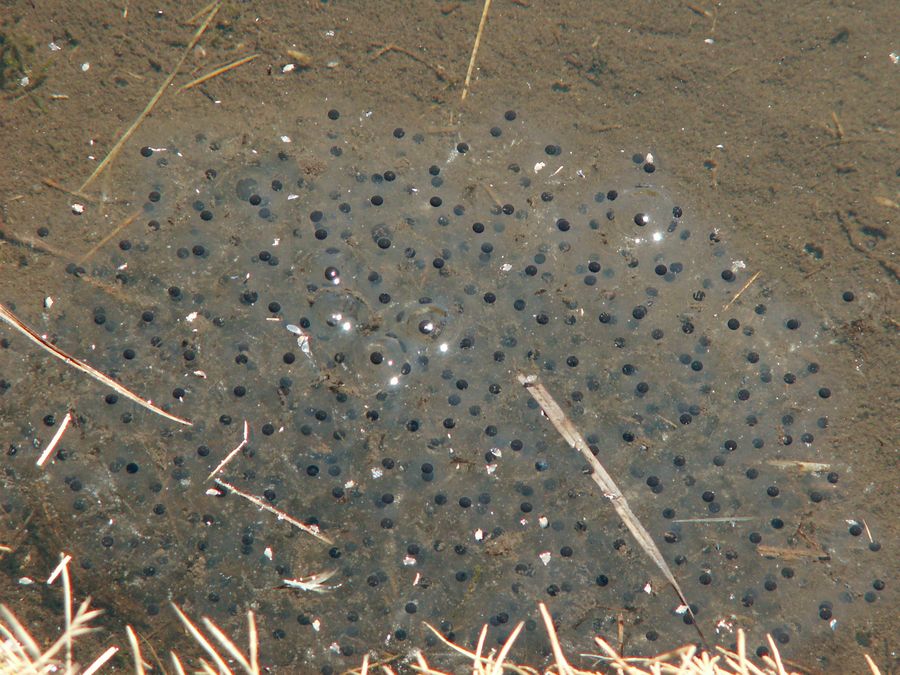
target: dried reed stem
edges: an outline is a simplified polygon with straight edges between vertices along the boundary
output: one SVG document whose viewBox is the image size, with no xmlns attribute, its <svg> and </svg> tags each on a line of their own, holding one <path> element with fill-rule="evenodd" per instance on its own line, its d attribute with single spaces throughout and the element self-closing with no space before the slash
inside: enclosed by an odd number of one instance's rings
<svg viewBox="0 0 900 675">
<path fill-rule="evenodd" d="M 49 353 L 70 366 L 109 387 L 118 393 L 144 408 L 170 420 L 188 426 L 192 426 L 192 422 L 169 413 L 137 395 L 117 382 L 86 363 L 70 355 L 47 340 L 15 316 L 12 312 L 0 305 L 0 319 L 11 326 L 30 340 Z"/>
<path fill-rule="evenodd" d="M 516 377 L 542 409 L 544 413 L 565 441 L 580 452 L 592 469 L 591 476 L 600 488 L 603 494 L 610 502 L 641 547 L 654 562 L 677 593 L 681 601 L 692 615 L 688 601 L 650 534 L 634 514 L 623 494 L 610 475 L 592 452 L 585 440 L 544 386 L 534 377 L 520 374 Z M 695 627 L 703 638 L 695 621 Z"/>
</svg>

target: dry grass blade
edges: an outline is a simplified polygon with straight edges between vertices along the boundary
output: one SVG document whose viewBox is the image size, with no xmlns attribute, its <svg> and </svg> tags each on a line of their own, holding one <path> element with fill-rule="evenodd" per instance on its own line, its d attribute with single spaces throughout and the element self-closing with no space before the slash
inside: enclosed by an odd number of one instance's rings
<svg viewBox="0 0 900 675">
<path fill-rule="evenodd" d="M 130 625 L 126 625 L 126 632 L 132 651 L 135 671 L 135 675 L 145 675 L 144 662 L 142 657 L 139 643 L 136 635 Z"/>
<path fill-rule="evenodd" d="M 76 190 L 70 190 L 51 178 L 43 177 L 40 181 L 47 186 L 73 196 L 88 202 L 94 202 L 95 200 L 88 195 Z"/>
<path fill-rule="evenodd" d="M 522 621 L 520 621 L 503 645 L 497 657 L 497 660 L 490 672 L 490 675 L 502 675 L 505 660 L 522 630 L 526 624 Z"/>
<path fill-rule="evenodd" d="M 539 608 L 546 628 L 553 652 L 557 670 L 560 675 L 575 675 L 576 672 L 566 659 L 558 640 L 551 616 L 544 603 L 539 603 Z"/>
<path fill-rule="evenodd" d="M 258 655 L 258 636 L 254 613 L 248 609 L 247 615 L 248 625 L 249 657 L 251 665 L 255 672 L 259 672 Z"/>
<path fill-rule="evenodd" d="M 224 660 L 211 643 L 207 639 L 199 629 L 173 602 L 172 606 L 182 623 L 197 643 L 208 653 L 222 673 L 231 674 L 232 671 L 229 669 Z M 217 672 L 213 669 L 209 669 L 213 673 Z M 205 664 L 208 669 L 208 664 Z"/>
<path fill-rule="evenodd" d="M 249 675 L 258 675 L 258 669 L 255 669 L 234 643 L 211 619 L 204 617 L 203 622 L 207 629 L 216 639 L 219 643 Z"/>
<path fill-rule="evenodd" d="M 777 468 L 788 469 L 794 469 L 816 473 L 830 470 L 832 464 L 795 460 L 768 460 L 766 463 Z"/>
<path fill-rule="evenodd" d="M 476 654 L 461 647 L 452 642 L 445 637 L 436 629 L 425 621 L 425 626 L 430 629 L 440 641 L 455 651 L 473 660 L 476 660 Z"/>
<path fill-rule="evenodd" d="M 192 426 L 192 422 L 169 413 L 137 395 L 91 366 L 71 356 L 61 349 L 52 344 L 24 323 L 5 307 L 0 306 L 0 319 L 25 336 L 40 347 L 68 365 L 109 387 L 121 395 L 144 408 L 172 421 L 188 426 Z"/>
<path fill-rule="evenodd" d="M 82 265 L 119 233 L 133 223 L 142 212 L 138 211 L 128 216 L 111 231 L 92 247 L 91 249 L 78 259 L 77 264 Z"/>
<path fill-rule="evenodd" d="M 199 659 L 202 667 L 202 672 L 206 675 L 222 675 L 223 672 L 231 672 L 229 671 L 216 671 L 205 659 Z"/>
<path fill-rule="evenodd" d="M 591 655 L 600 660 L 612 662 L 617 668 L 622 668 L 626 669 L 630 668 L 629 664 L 623 659 L 619 655 L 613 647 L 606 641 L 598 636 L 594 638 L 596 643 L 607 656 L 599 656 Z"/>
<path fill-rule="evenodd" d="M 4 639 L 2 648 L 18 655 L 22 658 L 30 657 L 34 659 L 41 658 L 41 649 L 28 632 L 20 623 L 14 613 L 4 605 L 0 605 L 0 616 L 2 620 L 0 624 L 0 634 Z"/>
<path fill-rule="evenodd" d="M 276 515 L 279 520 L 283 520 L 297 528 L 312 535 L 324 543 L 331 544 L 333 543 L 331 539 L 322 534 L 317 526 L 310 526 L 296 519 L 264 502 L 259 498 L 242 491 L 231 484 L 220 479 L 215 479 L 215 484 L 232 492 L 244 499 L 252 503 L 261 509 Z"/>
<path fill-rule="evenodd" d="M 219 4 L 219 0 L 212 0 L 188 19 L 185 23 L 192 26 L 197 24 L 202 18 L 206 16 Z"/>
<path fill-rule="evenodd" d="M 4 605 L 0 605 L 0 667 L 0 673 L 30 673 L 73 672 L 72 667 L 57 663 L 56 657 L 62 650 L 67 650 L 75 639 L 95 630 L 90 623 L 102 613 L 100 610 L 91 610 L 89 598 L 83 602 L 67 624 L 63 634 L 47 649 L 43 650 L 9 608 Z"/>
<path fill-rule="evenodd" d="M 413 665 L 412 667 L 415 671 L 423 674 L 424 675 L 445 675 L 444 673 L 431 669 L 421 651 L 417 651 L 416 654 L 417 665 Z"/>
<path fill-rule="evenodd" d="M 425 624 L 445 645 L 471 661 L 471 670 L 457 668 L 449 672 L 432 668 L 421 651 L 416 651 L 411 669 L 426 675 L 448 675 L 452 672 L 470 672 L 474 675 L 501 675 L 505 671 L 526 675 L 538 675 L 542 672 L 563 675 L 598 675 L 609 672 L 625 675 L 800 675 L 797 671 L 786 668 L 774 640 L 768 635 L 769 654 L 762 657 L 763 665 L 757 666 L 746 657 L 746 634 L 739 628 L 736 634 L 736 652 L 718 646 L 716 655 L 700 649 L 693 643 L 668 652 L 648 657 L 625 657 L 600 636 L 594 639 L 604 654 L 581 654 L 606 664 L 600 669 L 581 670 L 570 665 L 563 654 L 550 614 L 543 602 L 539 607 L 556 662 L 548 669 L 539 670 L 505 662 L 525 623 L 519 622 L 495 657 L 495 649 L 483 656 L 487 626 L 483 627 L 476 652 L 472 652 L 448 640 L 429 624 Z M 66 647 L 66 636 L 60 636 L 48 650 L 44 651 L 7 607 L 0 605 L 0 675 L 49 675 L 53 673 L 95 675 L 118 651 L 118 647 L 111 646 L 82 672 L 74 665 L 68 669 L 53 657 Z M 206 628 L 248 675 L 260 675 L 257 659 L 257 630 L 253 611 L 247 611 L 249 658 L 245 657 L 232 640 L 208 618 L 203 619 Z M 211 675 L 224 675 L 232 672 L 215 646 L 179 608 L 172 606 L 195 641 L 212 657 L 212 662 L 198 658 L 199 672 Z M 66 631 L 71 642 L 92 629 L 88 624 L 101 612 L 89 609 L 89 601 L 85 601 L 75 613 Z M 142 660 L 137 634 L 128 625 L 126 629 L 134 658 L 134 672 L 142 675 L 149 666 Z M 360 669 L 346 672 L 361 675 L 375 668 L 388 675 L 396 673 L 385 663 L 370 664 L 370 655 L 365 655 Z M 174 651 L 169 654 L 175 675 L 187 675 L 187 671 Z M 872 659 L 864 655 L 871 675 L 882 675 Z M 65 561 L 55 571 L 56 576 L 64 575 Z"/>
<path fill-rule="evenodd" d="M 738 660 L 737 665 L 741 675 L 749 675 L 748 670 L 748 663 L 746 657 L 746 638 L 743 630 L 739 630 L 737 640 L 737 658 Z"/>
<path fill-rule="evenodd" d="M 710 524 L 723 523 L 727 523 L 748 522 L 755 519 L 752 517 L 729 517 L 724 517 L 696 518 L 674 519 L 671 522 L 680 523 Z"/>
<path fill-rule="evenodd" d="M 64 633 L 66 657 L 65 661 L 66 667 L 66 672 L 71 672 L 72 668 L 72 624 L 73 620 L 72 611 L 72 601 L 71 582 L 68 570 L 68 563 L 71 559 L 69 556 L 61 555 L 61 574 L 63 583 L 64 601 L 65 629 Z M 50 578 L 55 577 L 52 573 Z"/>
<path fill-rule="evenodd" d="M 243 434 L 242 441 L 211 471 L 206 480 L 211 480 L 217 474 L 230 462 L 237 453 L 247 446 L 249 439 L 249 427 L 248 422 L 244 419 Z"/>
<path fill-rule="evenodd" d="M 258 663 L 258 638 L 254 614 L 249 610 L 247 614 L 248 624 L 249 658 L 239 649 L 232 639 L 211 620 L 207 617 L 203 617 L 202 621 L 206 629 L 215 639 L 219 644 L 247 675 L 259 675 L 260 671 Z M 206 637 L 197 625 L 192 622 L 174 603 L 173 606 L 183 624 L 197 643 L 208 653 L 213 660 L 220 673 L 231 673 L 222 656 L 213 644 Z M 184 672 L 176 653 L 170 652 L 173 664 L 178 672 Z M 211 665 L 201 660 L 205 671 L 214 673 L 218 672 Z"/>
<path fill-rule="evenodd" d="M 465 101 L 467 97 L 476 60 L 491 3 L 491 0 L 485 0 L 481 17 L 468 66 L 463 89 L 461 96 L 461 101 Z"/>
<path fill-rule="evenodd" d="M 71 644 L 72 641 L 86 634 L 98 630 L 88 624 L 103 613 L 102 610 L 90 610 L 90 599 L 88 598 L 80 605 L 73 618 L 70 624 L 66 629 L 66 634 L 60 638 L 43 653 L 38 663 L 44 663 L 52 659 L 67 643 Z"/>
<path fill-rule="evenodd" d="M 50 442 L 44 449 L 36 462 L 37 466 L 43 466 L 59 442 L 72 420 L 72 412 L 67 412 Z"/>
<path fill-rule="evenodd" d="M 478 675 L 482 675 L 484 672 L 482 655 L 485 641 L 487 634 L 487 624 L 484 624 L 480 633 L 473 659 L 474 670 Z"/>
<path fill-rule="evenodd" d="M 739 629 L 737 633 L 737 652 L 732 652 L 718 646 L 719 655 L 712 655 L 707 651 L 699 651 L 695 645 L 688 645 L 672 651 L 652 657 L 623 657 L 607 642 L 598 636 L 595 641 L 606 655 L 597 657 L 606 662 L 618 672 L 629 675 L 665 674 L 670 675 L 781 675 L 798 675 L 777 669 L 774 661 L 767 659 L 769 665 L 762 670 L 746 658 L 746 639 L 743 631 Z"/>
<path fill-rule="evenodd" d="M 181 93 L 210 80 L 222 74 L 252 61 L 259 57 L 259 54 L 254 54 L 242 58 L 228 64 L 215 69 L 208 73 L 195 79 L 179 88 L 178 93 Z"/>
<path fill-rule="evenodd" d="M 487 657 L 481 656 L 480 652 L 472 652 L 456 644 L 449 640 L 432 626 L 425 621 L 424 625 L 431 630 L 440 641 L 448 647 L 472 661 L 472 675 L 481 675 L 487 672 L 494 673 L 500 673 L 504 669 L 522 675 L 530 675 L 538 671 L 529 668 L 525 668 L 509 663 L 494 663 L 493 656 Z M 415 671 L 432 675 L 445 675 L 445 673 L 431 669 L 421 652 L 417 652 L 416 656 L 419 666 L 412 666 Z M 514 640 L 508 640 L 504 647 L 507 653 L 512 646 Z M 485 624 L 482 630 L 482 636 L 486 633 L 487 625 Z M 517 637 L 520 630 L 516 630 L 513 635 Z M 485 666 L 490 667 L 490 671 L 485 671 Z"/>
<path fill-rule="evenodd" d="M 97 672 L 118 652 L 119 648 L 115 646 L 111 646 L 106 650 L 85 669 L 81 675 L 92 675 Z"/>
<path fill-rule="evenodd" d="M 761 273 L 760 271 L 757 271 L 732 298 L 723 308 L 723 312 L 728 310 L 737 299 L 754 283 Z"/>
<path fill-rule="evenodd" d="M 177 675 L 186 675 L 186 672 L 181 662 L 176 653 L 174 651 L 170 652 L 170 656 L 174 670 Z"/>
<path fill-rule="evenodd" d="M 864 654 L 865 659 L 873 675 L 882 675 L 879 669 L 871 658 L 868 654 Z"/>
<path fill-rule="evenodd" d="M 654 541 L 649 533 L 635 516 L 623 494 L 610 475 L 591 451 L 583 436 L 574 426 L 547 390 L 535 377 L 518 374 L 517 379 L 541 407 L 547 417 L 567 443 L 580 452 L 592 469 L 592 477 L 647 555 L 651 558 L 675 590 L 684 605 L 689 606 L 688 601 Z M 695 622 L 699 634 L 703 637 Z"/>
<path fill-rule="evenodd" d="M 779 652 L 771 635 L 766 635 L 770 650 L 774 657 L 774 662 L 778 675 L 788 675 L 787 671 L 785 671 Z"/>
</svg>

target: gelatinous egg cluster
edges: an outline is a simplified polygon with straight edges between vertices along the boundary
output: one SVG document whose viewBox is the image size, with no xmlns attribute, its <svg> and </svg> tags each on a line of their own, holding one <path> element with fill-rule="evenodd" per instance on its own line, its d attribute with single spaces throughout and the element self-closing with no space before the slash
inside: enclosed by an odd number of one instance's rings
<svg viewBox="0 0 900 675">
<path fill-rule="evenodd" d="M 54 383 L 41 392 L 34 418 L 4 421 L 11 443 L 4 489 L 9 511 L 38 508 L 54 535 L 92 578 L 125 594 L 152 616 L 173 602 L 226 624 L 251 606 L 261 621 L 261 652 L 269 664 L 314 663 L 326 673 L 350 667 L 368 650 L 395 655 L 435 641 L 424 621 L 452 640 L 471 645 L 486 622 L 491 644 L 505 641 L 519 619 L 534 616 L 537 602 L 548 604 L 563 644 L 578 653 L 625 621 L 632 652 L 660 651 L 704 636 L 727 645 L 735 627 L 748 629 L 754 649 L 770 631 L 787 655 L 796 636 L 826 635 L 853 615 L 872 581 L 841 573 L 870 554 L 860 524 L 816 530 L 815 512 L 839 493 L 830 433 L 848 402 L 819 356 L 826 335 L 819 319 L 754 277 L 721 228 L 671 195 L 663 166 L 643 147 L 605 153 L 577 146 L 514 110 L 446 130 L 395 127 L 370 114 L 323 104 L 280 140 L 270 142 L 221 130 L 150 137 L 123 162 L 115 236 L 79 248 L 61 274 L 64 300 L 42 311 L 18 306 L 19 315 L 58 345 L 193 425 L 172 423 L 69 371 L 61 371 L 13 338 L 21 367 L 4 366 L 7 402 L 37 377 Z M 658 545 L 692 607 L 684 606 L 591 479 L 585 459 L 568 446 L 516 378 L 536 375 L 582 434 Z M 529 619 L 515 649 L 519 660 L 539 662 L 548 648 L 541 629 Z M 76 414 L 47 467 L 38 470 L 28 458 L 47 445 L 68 408 Z M 65 247 L 63 224 L 53 224 L 46 241 Z M 283 513 L 319 534 L 319 538 L 284 520 Z"/>
</svg>

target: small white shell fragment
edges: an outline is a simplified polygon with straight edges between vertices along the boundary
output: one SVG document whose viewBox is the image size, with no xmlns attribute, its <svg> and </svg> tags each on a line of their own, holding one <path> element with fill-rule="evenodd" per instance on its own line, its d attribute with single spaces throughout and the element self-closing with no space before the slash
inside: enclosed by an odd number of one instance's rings
<svg viewBox="0 0 900 675">
<path fill-rule="evenodd" d="M 310 346 L 310 340 L 308 335 L 298 326 L 294 324 L 288 324 L 284 327 L 290 332 L 298 336 L 297 341 L 298 346 L 305 355 L 312 361 L 313 357 Z"/>
</svg>

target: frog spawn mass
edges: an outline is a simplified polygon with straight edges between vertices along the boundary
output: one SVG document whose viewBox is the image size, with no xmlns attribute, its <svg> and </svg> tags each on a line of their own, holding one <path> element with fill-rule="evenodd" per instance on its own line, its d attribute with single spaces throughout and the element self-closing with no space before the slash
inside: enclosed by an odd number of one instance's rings
<svg viewBox="0 0 900 675">
<path fill-rule="evenodd" d="M 483 622 L 497 644 L 545 601 L 564 645 L 578 654 L 596 633 L 614 634 L 623 616 L 634 652 L 659 651 L 698 639 L 696 628 L 726 645 L 735 626 L 749 630 L 754 647 L 771 631 L 786 654 L 799 635 L 828 635 L 831 616 L 850 621 L 864 589 L 832 569 L 827 549 L 855 558 L 869 554 L 843 523 L 819 530 L 816 545 L 804 534 L 818 507 L 839 496 L 837 473 L 798 471 L 791 461 L 830 462 L 832 426 L 840 421 L 841 391 L 817 356 L 826 334 L 820 320 L 751 275 L 720 229 L 672 198 L 663 168 L 642 148 L 595 157 L 512 110 L 448 134 L 405 129 L 324 105 L 274 148 L 223 133 L 159 134 L 127 159 L 117 182 L 133 195 L 134 222 L 85 260 L 67 265 L 61 302 L 42 314 L 21 305 L 19 314 L 62 347 L 194 425 L 185 429 L 66 372 L 42 401 L 52 411 L 66 410 L 76 390 L 79 433 L 64 436 L 51 464 L 40 471 L 22 456 L 49 442 L 59 419 L 23 419 L 4 424 L 18 444 L 5 486 L 12 514 L 40 497 L 85 576 L 119 588 L 153 616 L 170 600 L 230 626 L 252 604 L 261 624 L 262 655 L 272 664 L 314 663 L 325 672 L 352 666 L 367 649 L 397 654 L 434 641 L 425 620 L 451 639 L 472 645 Z M 586 438 L 662 551 L 692 606 L 693 619 L 588 476 L 587 464 L 558 434 L 515 377 L 536 374 Z M 542 629 L 530 619 L 517 643 L 516 658 L 537 663 L 548 653 Z M 329 542 L 320 541 L 251 504 L 227 485 L 317 529 Z M 285 581 L 333 572 L 318 591 L 284 589 Z M 248 442 L 210 480 L 208 476 L 245 436 Z M 763 555 L 781 549 L 802 550 L 799 559 Z M 23 360 L 44 362 L 14 340 Z M 8 379 L 12 390 L 25 388 L 25 375 Z"/>
</svg>

